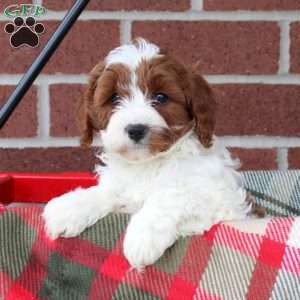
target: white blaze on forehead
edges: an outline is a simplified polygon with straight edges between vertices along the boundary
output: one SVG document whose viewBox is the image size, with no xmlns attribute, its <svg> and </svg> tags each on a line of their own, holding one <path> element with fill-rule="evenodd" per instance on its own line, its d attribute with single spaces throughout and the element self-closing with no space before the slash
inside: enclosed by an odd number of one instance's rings
<svg viewBox="0 0 300 300">
<path fill-rule="evenodd" d="M 127 126 L 131 124 L 144 124 L 151 128 L 151 130 L 158 130 L 162 128 L 167 128 L 168 126 L 165 120 L 151 104 L 152 98 L 147 92 L 143 93 L 138 84 L 138 80 L 136 70 L 140 63 L 145 60 L 149 60 L 160 55 L 159 52 L 160 50 L 157 46 L 140 38 L 135 44 L 121 46 L 111 51 L 105 59 L 106 66 L 114 64 L 122 64 L 126 66 L 130 69 L 130 76 L 126 95 L 122 96 L 121 100 L 115 107 L 105 130 L 102 130 L 101 135 L 104 148 L 107 153 L 121 153 L 130 159 L 135 159 L 139 158 L 143 159 L 149 157 L 148 149 L 142 144 L 140 148 L 130 139 L 126 130 Z M 146 136 L 143 143 L 147 143 L 147 138 Z"/>
<path fill-rule="evenodd" d="M 138 96 L 139 95 L 133 95 L 135 96 L 123 101 L 121 105 L 117 108 L 116 112 L 111 117 L 118 120 L 118 124 L 123 123 L 122 127 L 126 128 L 125 127 L 130 124 L 144 124 L 149 126 L 158 128 L 162 127 L 166 128 L 167 124 L 160 114 L 148 103 L 144 101 L 142 95 Z"/>
<path fill-rule="evenodd" d="M 131 116 L 133 113 L 137 114 L 141 112 L 141 106 L 149 112 L 149 104 L 152 111 L 153 109 L 150 104 L 151 99 L 147 99 L 147 95 L 144 95 L 137 83 L 138 79 L 137 77 L 136 70 L 139 65 L 142 61 L 149 60 L 160 55 L 159 53 L 160 51 L 159 47 L 154 44 L 147 41 L 145 39 L 139 38 L 134 43 L 120 46 L 121 47 L 116 48 L 109 53 L 105 59 L 106 66 L 113 64 L 122 64 L 126 66 L 130 69 L 130 82 L 128 86 L 129 96 L 122 99 L 123 104 L 128 103 L 132 103 L 129 108 L 133 110 Z M 137 110 L 133 108 L 137 106 Z M 120 107 L 125 108 L 121 105 Z"/>
<path fill-rule="evenodd" d="M 139 64 L 143 59 L 148 60 L 158 55 L 160 50 L 159 47 L 152 43 L 150 43 L 145 40 L 141 38 L 136 40 L 136 43 L 134 44 L 123 45 L 111 51 L 105 59 L 106 65 L 117 63 L 121 63 L 127 65 L 131 70 L 135 70 Z"/>
<path fill-rule="evenodd" d="M 130 90 L 130 94 L 128 98 L 124 98 L 116 108 L 111 118 L 114 122 L 118 118 L 118 124 L 124 124 L 120 127 L 125 127 L 130 124 L 143 124 L 147 125 L 151 127 L 158 127 L 156 128 L 162 127 L 166 128 L 168 126 L 166 122 L 160 114 L 152 107 L 151 102 L 146 100 L 144 95 L 142 91 L 137 87 L 131 86 Z"/>
<path fill-rule="evenodd" d="M 132 44 L 123 45 L 113 50 L 109 53 L 105 59 L 106 67 L 112 64 L 116 64 L 120 63 L 127 66 L 130 70 L 130 83 L 128 87 L 130 96 L 128 100 L 132 101 L 137 104 L 146 102 L 146 98 L 140 89 L 137 84 L 137 77 L 136 70 L 139 64 L 144 60 L 149 60 L 155 57 L 159 56 L 160 48 L 154 44 L 147 41 L 145 39 L 139 38 Z"/>
</svg>

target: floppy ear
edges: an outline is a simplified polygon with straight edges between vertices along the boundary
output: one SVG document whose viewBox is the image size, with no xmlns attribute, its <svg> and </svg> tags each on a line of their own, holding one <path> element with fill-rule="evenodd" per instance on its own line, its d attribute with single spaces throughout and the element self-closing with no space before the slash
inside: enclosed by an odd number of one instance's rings
<svg viewBox="0 0 300 300">
<path fill-rule="evenodd" d="M 190 112 L 194 120 L 195 124 L 195 131 L 200 141 L 204 147 L 209 148 L 212 144 L 212 139 L 215 127 L 216 107 L 216 103 L 211 89 L 208 84 L 203 77 L 194 70 L 191 71 L 190 78 L 190 90 L 188 102 Z"/>
<path fill-rule="evenodd" d="M 87 146 L 91 144 L 93 140 L 93 134 L 94 128 L 92 120 L 92 108 L 94 100 L 95 91 L 97 87 L 97 82 L 103 71 L 105 66 L 103 62 L 100 62 L 93 68 L 89 75 L 88 85 L 86 90 L 83 96 L 78 104 L 77 113 L 77 122 L 80 133 L 80 144 L 83 146 Z"/>
</svg>

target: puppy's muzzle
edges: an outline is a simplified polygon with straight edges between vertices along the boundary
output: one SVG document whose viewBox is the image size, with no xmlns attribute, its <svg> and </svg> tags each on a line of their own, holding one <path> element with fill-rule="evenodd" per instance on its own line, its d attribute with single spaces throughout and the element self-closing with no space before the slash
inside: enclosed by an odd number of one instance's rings
<svg viewBox="0 0 300 300">
<path fill-rule="evenodd" d="M 127 126 L 126 126 L 125 130 L 127 133 L 130 139 L 136 143 L 139 143 L 147 134 L 149 130 L 149 127 L 145 125 L 141 124 L 131 124 Z"/>
</svg>

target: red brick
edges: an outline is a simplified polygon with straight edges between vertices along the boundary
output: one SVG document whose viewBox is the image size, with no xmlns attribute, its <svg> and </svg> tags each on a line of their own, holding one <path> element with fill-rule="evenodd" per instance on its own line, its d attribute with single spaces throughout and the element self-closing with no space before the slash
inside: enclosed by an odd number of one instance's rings
<svg viewBox="0 0 300 300">
<path fill-rule="evenodd" d="M 291 60 L 290 72 L 295 73 L 300 73 L 300 22 L 295 22 L 290 25 L 290 28 L 291 44 L 290 49 L 290 62 Z"/>
<path fill-rule="evenodd" d="M 59 148 L 35 148 L 15 149 L 11 148 L 7 149 L 0 148 L 0 159 L 1 163 L 0 170 L 2 172 L 6 171 L 25 172 L 53 172 L 76 171 L 93 171 L 96 163 L 99 163 L 95 157 L 93 148 L 65 147 Z M 262 169 L 264 170 L 277 169 L 276 156 L 276 149 L 252 149 L 232 148 L 230 150 L 234 157 L 238 157 L 242 163 L 242 170 L 257 170 Z"/>
<path fill-rule="evenodd" d="M 10 117 L 6 124 L 0 131 L 0 138 L 15 137 L 31 137 L 36 136 L 37 132 L 37 103 L 36 90 L 33 86 L 24 97 L 21 102 L 13 113 Z M 14 86 L 0 86 L 0 107 L 5 103 L 8 97 L 14 89 Z"/>
<path fill-rule="evenodd" d="M 288 150 L 288 164 L 290 169 L 300 169 L 300 148 L 292 148 Z"/>
<path fill-rule="evenodd" d="M 299 123 L 300 108 L 298 101 L 300 94 L 300 86 L 294 85 L 269 85 L 249 84 L 233 85 L 235 84 L 213 85 L 218 105 L 217 127 L 216 130 L 217 135 L 262 135 L 285 136 L 300 136 Z M 75 119 L 76 108 L 78 101 L 82 96 L 84 89 L 84 85 L 70 84 L 58 84 L 50 86 L 51 108 L 51 135 L 60 137 L 67 136 L 77 136 L 78 134 Z"/>
<path fill-rule="evenodd" d="M 283 136 L 300 136 L 299 118 L 300 112 L 299 97 L 300 99 L 300 85 L 280 85 L 246 84 L 237 85 L 233 84 L 225 84 L 223 85 L 215 85 L 214 90 L 218 104 L 217 127 L 216 131 L 218 135 L 260 135 Z"/>
<path fill-rule="evenodd" d="M 83 95 L 84 87 L 83 85 L 75 84 L 58 84 L 50 86 L 51 110 L 51 121 L 50 134 L 53 136 L 63 137 L 64 136 L 78 136 L 78 132 L 76 124 L 76 110 L 78 102 Z"/>
<path fill-rule="evenodd" d="M 89 4 L 86 9 L 89 10 L 100 10 L 104 11 L 121 10 L 146 10 L 151 11 L 155 10 L 162 11 L 166 10 L 173 11 L 182 11 L 190 9 L 190 0 L 176 0 L 178 1 L 170 0 L 163 0 L 159 1 L 155 0 L 103 0 L 91 0 Z M 73 0 L 60 1 L 54 0 L 44 0 L 43 4 L 47 9 L 54 10 L 64 10 L 70 8 L 74 2 Z"/>
<path fill-rule="evenodd" d="M 202 70 L 205 74 L 222 74 L 226 73 L 239 74 L 272 74 L 277 72 L 278 66 L 280 31 L 277 23 L 271 22 L 223 22 L 201 21 L 197 22 L 173 21 L 138 21 L 133 23 L 133 37 L 141 36 L 157 43 L 163 48 L 165 48 L 188 64 L 192 63 L 199 62 Z"/>
<path fill-rule="evenodd" d="M 203 5 L 205 10 L 262 10 L 295 10 L 300 9 L 300 2 L 297 0 L 243 0 L 205 0 Z"/>
<path fill-rule="evenodd" d="M 48 63 L 45 68 L 44 73 L 88 73 L 96 63 L 106 55 L 108 51 L 115 47 L 119 44 L 119 22 L 115 21 L 78 21 L 71 30 Z M 9 35 L 5 33 L 0 35 L 1 55 L 6 58 L 0 60 L 0 73 L 23 73 L 28 68 L 42 48 L 45 43 L 58 25 L 58 22 L 50 21 L 46 22 L 41 22 L 45 25 L 46 33 L 42 34 L 40 40 L 41 42 L 39 47 L 35 48 L 23 47 L 16 49 L 11 48 L 9 41 Z M 4 27 L 5 22 L 0 22 L 0 28 Z"/>
<path fill-rule="evenodd" d="M 241 170 L 271 170 L 278 169 L 277 160 L 277 150 L 275 149 L 253 149 L 235 148 L 231 148 L 230 151 L 231 152 L 233 157 L 235 158 L 239 158 L 241 163 Z"/>
<path fill-rule="evenodd" d="M 66 147 L 60 148 L 36 148 L 14 149 L 0 149 L 0 159 L 1 163 L 0 170 L 2 172 L 6 171 L 25 172 L 54 172 L 77 171 L 93 171 L 96 161 L 94 154 L 94 150 L 91 148 L 89 149 Z"/>
</svg>

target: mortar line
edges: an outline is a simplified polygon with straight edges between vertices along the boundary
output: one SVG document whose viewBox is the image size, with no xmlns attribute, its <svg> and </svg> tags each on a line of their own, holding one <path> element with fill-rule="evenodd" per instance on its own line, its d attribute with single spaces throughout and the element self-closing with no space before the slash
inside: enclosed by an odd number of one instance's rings
<svg viewBox="0 0 300 300">
<path fill-rule="evenodd" d="M 46 84 L 40 84 L 42 85 L 38 85 L 38 89 L 37 98 L 38 99 L 37 104 L 38 125 L 38 137 L 43 138 L 47 138 L 49 137 L 50 127 L 50 103 L 49 86 Z"/>
<path fill-rule="evenodd" d="M 42 5 L 43 1 L 44 0 L 33 0 L 33 4 L 40 5 Z"/>
<path fill-rule="evenodd" d="M 293 84 L 300 85 L 300 78 L 299 74 L 263 75 L 232 75 L 204 75 L 208 82 L 212 84 L 224 84 L 228 83 L 243 84 Z M 34 84 L 37 85 L 46 83 L 47 84 L 65 83 L 76 84 L 87 84 L 88 74 L 42 74 L 35 80 Z M 0 74 L 0 85 L 14 85 L 18 83 L 22 75 L 23 74 Z"/>
<path fill-rule="evenodd" d="M 256 136 L 226 136 L 220 137 L 220 141 L 226 146 L 244 148 L 259 148 L 263 149 L 268 148 L 275 148 L 294 147 L 298 147 L 300 144 L 300 138 L 298 137 L 271 136 L 262 136 L 264 135 L 259 136 L 255 135 Z"/>
<path fill-rule="evenodd" d="M 280 29 L 280 51 L 279 64 L 279 68 L 278 73 L 281 74 L 289 74 L 290 62 L 290 22 L 286 21 L 282 21 L 279 23 Z"/>
<path fill-rule="evenodd" d="M 192 11 L 202 11 L 203 9 L 203 0 L 191 0 L 190 3 L 190 7 Z"/>
<path fill-rule="evenodd" d="M 283 137 L 279 136 L 275 137 L 265 136 L 224 136 L 219 138 L 220 142 L 227 147 L 234 147 L 246 149 L 263 149 L 286 148 L 296 148 L 300 147 L 300 137 Z M 39 147 L 75 147 L 79 146 L 79 137 L 54 137 L 38 136 L 33 138 L 0 138 L 0 148 L 10 148 Z M 96 139 L 94 145 L 98 145 L 101 143 Z"/>
<path fill-rule="evenodd" d="M 297 75 L 289 74 L 284 74 L 280 75 L 204 75 L 204 76 L 208 81 L 209 83 L 214 84 L 233 83 L 240 84 L 238 83 L 247 84 L 253 84 L 251 83 L 260 84 L 300 84 L 300 77 L 297 73 Z"/>
<path fill-rule="evenodd" d="M 47 137 L 49 138 L 43 137 L 37 137 L 33 138 L 8 138 L 0 139 L 0 148 L 22 148 L 20 149 L 27 148 L 46 148 L 51 147 L 55 148 L 60 147 L 75 147 L 79 146 L 79 138 L 71 138 L 67 137 L 59 138 Z"/>
<path fill-rule="evenodd" d="M 126 44 L 130 43 L 132 37 L 131 36 L 132 26 L 132 22 L 129 20 L 121 20 L 120 25 L 120 44 Z"/>
<path fill-rule="evenodd" d="M 188 11 L 181 12 L 159 11 L 112 11 L 85 11 L 80 15 L 79 20 L 132 20 L 154 20 L 163 21 L 167 20 L 188 21 L 198 21 L 202 20 L 221 21 L 295 21 L 299 21 L 300 10 L 290 11 L 271 11 L 269 12 L 261 11 L 198 11 Z M 43 20 L 61 20 L 67 12 L 66 10 L 62 11 L 54 11 L 50 10 L 38 19 Z M 0 21 L 7 21 L 8 18 L 3 15 L 0 16 Z"/>
<path fill-rule="evenodd" d="M 277 159 L 278 169 L 281 170 L 288 170 L 288 149 L 286 148 L 278 148 L 277 151 Z"/>
<path fill-rule="evenodd" d="M 42 74 L 35 80 L 34 85 L 45 84 L 67 83 L 75 84 L 77 83 L 81 84 L 85 84 L 87 82 L 88 76 L 87 74 Z M 0 74 L 0 84 L 5 85 L 14 85 L 18 83 L 22 76 L 22 74 Z"/>
</svg>

